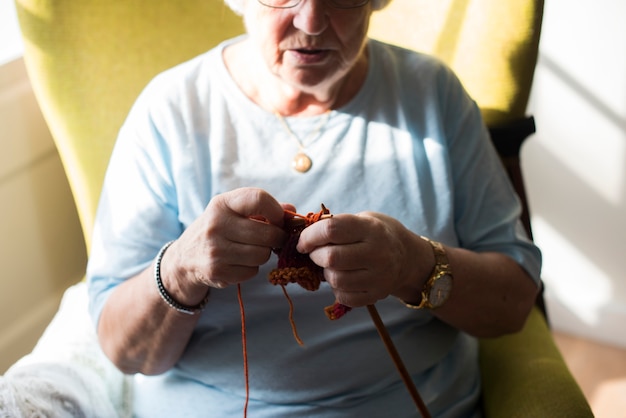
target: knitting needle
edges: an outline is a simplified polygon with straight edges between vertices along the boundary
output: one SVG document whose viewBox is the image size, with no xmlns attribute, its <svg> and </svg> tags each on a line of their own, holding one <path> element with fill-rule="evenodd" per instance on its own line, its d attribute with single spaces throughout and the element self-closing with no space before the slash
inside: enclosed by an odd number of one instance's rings
<svg viewBox="0 0 626 418">
<path fill-rule="evenodd" d="M 379 334 L 388 351 L 412 398 L 423 418 L 432 418 L 416 387 L 401 358 L 375 306 L 373 305 L 367 305 L 367 308 Z"/>
</svg>

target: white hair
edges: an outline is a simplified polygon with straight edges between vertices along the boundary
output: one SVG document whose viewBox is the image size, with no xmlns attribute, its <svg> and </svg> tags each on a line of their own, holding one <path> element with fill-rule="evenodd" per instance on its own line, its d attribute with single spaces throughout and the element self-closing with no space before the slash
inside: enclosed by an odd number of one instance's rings
<svg viewBox="0 0 626 418">
<path fill-rule="evenodd" d="M 227 5 L 236 13 L 240 15 L 243 14 L 243 8 L 245 0 L 224 0 Z M 388 5 L 392 0 L 370 0 L 372 5 L 372 10 L 378 10 L 382 9 Z"/>
</svg>

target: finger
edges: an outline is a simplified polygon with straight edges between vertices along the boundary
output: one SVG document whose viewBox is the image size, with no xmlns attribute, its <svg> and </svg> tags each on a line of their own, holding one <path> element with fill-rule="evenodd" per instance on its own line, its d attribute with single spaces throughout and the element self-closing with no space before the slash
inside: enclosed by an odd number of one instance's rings
<svg viewBox="0 0 626 418">
<path fill-rule="evenodd" d="M 369 271 L 364 269 L 358 270 L 343 271 L 330 269 L 324 269 L 324 278 L 331 288 L 337 291 L 352 293 L 360 293 L 367 292 L 369 287 L 368 284 L 368 279 Z"/>
<path fill-rule="evenodd" d="M 207 237 L 222 236 L 229 240 L 240 243 L 274 247 L 280 246 L 287 237 L 282 229 L 284 212 L 281 205 L 268 193 L 260 189 L 245 188 L 236 190 L 216 196 L 209 204 L 207 216 L 205 217 Z"/>
<path fill-rule="evenodd" d="M 358 242 L 354 243 L 341 245 L 337 244 L 327 245 L 316 248 L 308 254 L 314 263 L 321 267 L 326 268 L 345 271 L 362 269 L 372 262 L 372 259 L 377 257 L 368 247 L 367 243 L 363 242 Z"/>
<path fill-rule="evenodd" d="M 390 286 L 391 282 L 389 277 L 371 270 L 366 269 L 346 271 L 339 271 L 327 269 L 323 271 L 325 279 L 333 290 L 348 293 L 367 293 L 378 299 L 382 299 L 388 296 L 391 290 Z"/>
<path fill-rule="evenodd" d="M 227 227 L 226 233 L 226 237 L 234 243 L 244 244 L 269 248 L 276 248 L 282 246 L 287 237 L 287 233 L 280 227 L 265 222 L 261 222 L 257 220 L 248 218 L 241 218 L 230 221 Z"/>
<path fill-rule="evenodd" d="M 266 246 L 235 242 L 227 239 L 221 238 L 207 246 L 199 256 L 202 257 L 205 268 L 208 268 L 211 274 L 216 274 L 215 270 L 216 266 L 233 265 L 256 267 L 266 263 L 269 259 L 271 255 L 271 248 Z"/>
<path fill-rule="evenodd" d="M 245 218 L 253 218 L 262 219 L 271 224 L 281 227 L 283 226 L 284 210 L 280 203 L 264 190 L 256 188 L 243 188 L 227 193 L 223 195 L 225 205 L 233 212 Z"/>
<path fill-rule="evenodd" d="M 203 268 L 195 274 L 204 276 L 202 281 L 214 287 L 221 287 L 238 283 L 253 278 L 258 272 L 259 266 L 266 262 L 270 255 L 270 251 L 264 248 L 249 246 L 239 246 L 242 248 L 236 249 L 225 255 L 215 254 L 213 258 L 207 257 Z M 201 271 L 206 273 L 199 273 Z"/>
<path fill-rule="evenodd" d="M 356 216 L 347 214 L 340 214 L 317 222 L 311 225 L 302 231 L 297 248 L 300 253 L 311 253 L 315 248 L 333 244 L 346 244 L 361 241 L 362 235 L 360 221 Z"/>
<path fill-rule="evenodd" d="M 296 212 L 296 208 L 293 204 L 285 203 L 281 203 L 281 205 L 284 211 Z"/>
<path fill-rule="evenodd" d="M 361 307 L 374 304 L 380 300 L 380 298 L 377 298 L 372 295 L 368 293 L 357 293 L 335 292 L 335 298 L 338 303 L 354 308 Z"/>
<path fill-rule="evenodd" d="M 375 303 L 389 296 L 388 284 L 385 278 L 378 275 L 373 275 L 373 272 L 368 270 L 340 271 L 324 270 L 325 279 L 331 288 L 336 298 L 341 303 L 353 307 L 362 306 Z"/>
</svg>

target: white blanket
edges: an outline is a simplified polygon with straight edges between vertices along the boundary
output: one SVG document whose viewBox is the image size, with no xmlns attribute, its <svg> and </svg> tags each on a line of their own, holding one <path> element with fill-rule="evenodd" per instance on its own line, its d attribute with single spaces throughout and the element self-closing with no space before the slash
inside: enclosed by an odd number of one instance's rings
<svg viewBox="0 0 626 418">
<path fill-rule="evenodd" d="M 69 288 L 65 293 L 58 311 L 32 352 L 21 359 L 8 370 L 4 376 L 0 376 L 0 418 L 65 417 L 131 417 L 131 377 L 123 374 L 113 366 L 99 348 L 96 335 L 87 310 L 87 292 L 85 283 L 80 283 Z"/>
</svg>

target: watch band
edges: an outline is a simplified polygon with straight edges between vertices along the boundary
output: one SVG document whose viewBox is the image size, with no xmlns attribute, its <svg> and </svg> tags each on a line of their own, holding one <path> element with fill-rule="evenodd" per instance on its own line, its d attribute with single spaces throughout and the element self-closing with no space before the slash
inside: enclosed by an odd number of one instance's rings
<svg viewBox="0 0 626 418">
<path fill-rule="evenodd" d="M 419 236 L 431 245 L 435 259 L 435 264 L 432 271 L 424 285 L 421 294 L 421 302 L 417 305 L 412 304 L 402 301 L 406 306 L 412 309 L 423 309 L 425 308 L 432 309 L 441 305 L 434 306 L 430 300 L 431 291 L 436 282 L 444 276 L 449 276 L 450 280 L 452 277 L 452 272 L 445 249 L 441 243 L 431 240 L 423 236 Z"/>
</svg>

